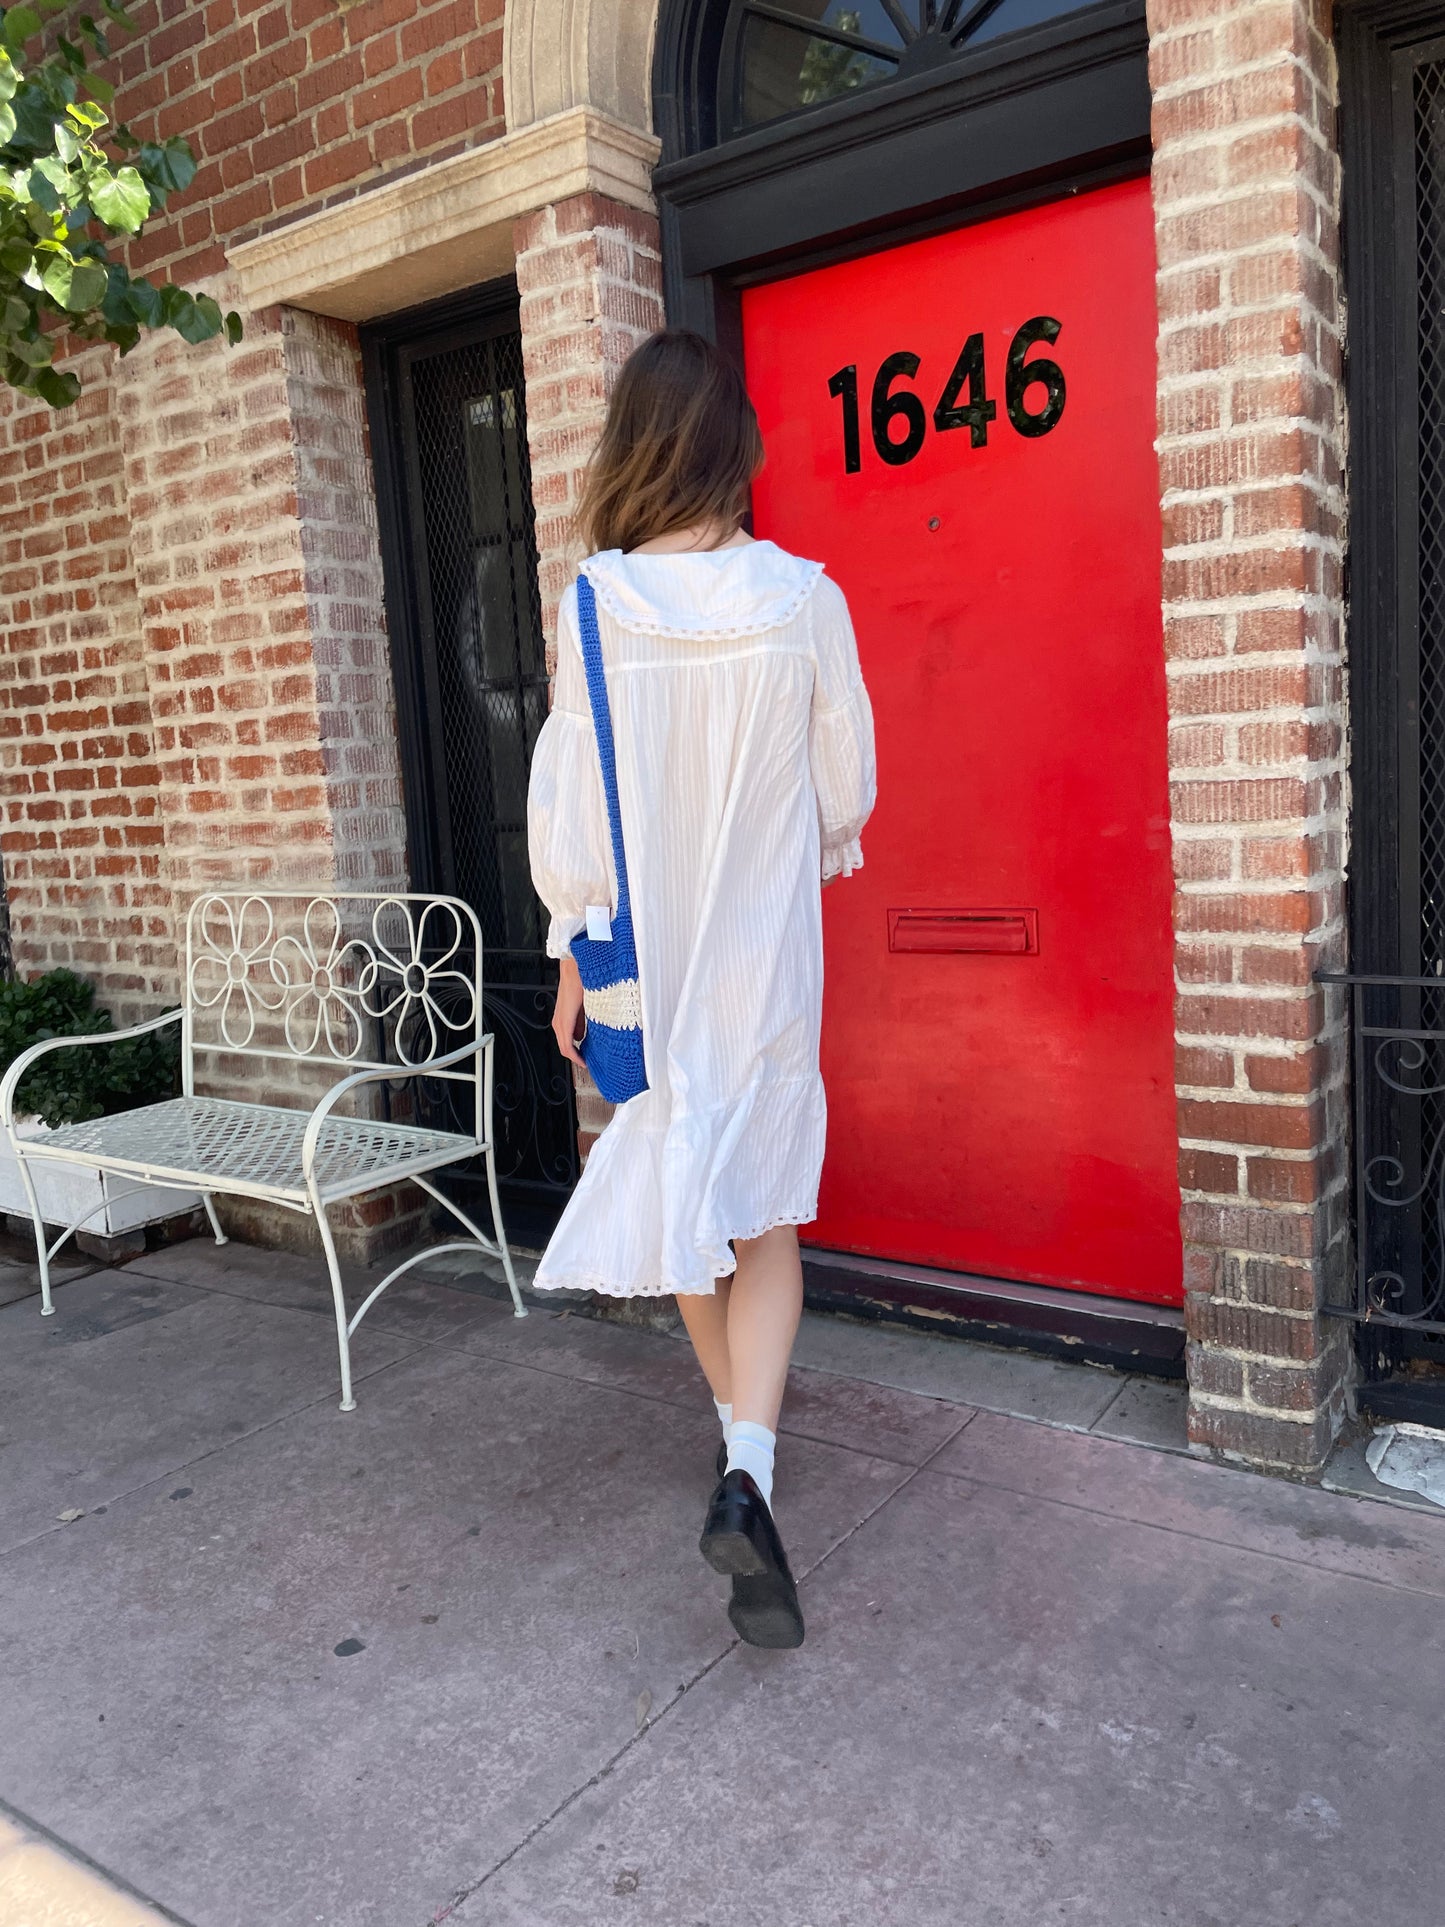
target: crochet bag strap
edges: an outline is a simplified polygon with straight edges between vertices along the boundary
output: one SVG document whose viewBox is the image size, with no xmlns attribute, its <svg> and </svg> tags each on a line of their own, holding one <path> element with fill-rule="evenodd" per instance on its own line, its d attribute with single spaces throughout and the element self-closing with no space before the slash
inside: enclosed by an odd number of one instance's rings
<svg viewBox="0 0 1445 1927">
<path fill-rule="evenodd" d="M 577 585 L 578 618 L 583 658 L 607 805 L 618 891 L 617 917 L 624 918 L 630 914 L 630 898 L 623 840 L 615 756 L 609 704 L 605 681 L 594 590 L 586 574 L 579 574 Z"/>
</svg>

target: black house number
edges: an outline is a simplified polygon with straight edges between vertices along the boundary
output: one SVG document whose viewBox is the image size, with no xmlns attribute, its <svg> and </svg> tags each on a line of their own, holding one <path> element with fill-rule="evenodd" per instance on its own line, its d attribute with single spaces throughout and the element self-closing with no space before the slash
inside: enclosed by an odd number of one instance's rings
<svg viewBox="0 0 1445 1927">
<path fill-rule="evenodd" d="M 1005 411 L 1016 433 L 1035 439 L 1053 430 L 1063 413 L 1066 397 L 1065 375 L 1057 362 L 1043 355 L 1025 359 L 1036 343 L 1054 344 L 1062 330 L 1060 321 L 1041 315 L 1026 321 L 1016 332 L 1008 350 L 1005 371 Z M 917 376 L 921 358 L 909 351 L 897 351 L 883 358 L 872 383 L 870 414 L 871 440 L 880 459 L 893 467 L 912 462 L 922 448 L 929 426 L 923 400 L 909 387 L 898 385 Z M 935 432 L 968 427 L 972 448 L 987 446 L 989 424 L 997 418 L 997 405 L 987 394 L 983 333 L 977 331 L 967 337 L 931 415 Z M 828 393 L 841 400 L 845 473 L 856 473 L 862 468 L 857 364 L 848 364 L 829 378 Z M 1030 408 L 1030 389 L 1043 388 L 1041 405 Z"/>
</svg>

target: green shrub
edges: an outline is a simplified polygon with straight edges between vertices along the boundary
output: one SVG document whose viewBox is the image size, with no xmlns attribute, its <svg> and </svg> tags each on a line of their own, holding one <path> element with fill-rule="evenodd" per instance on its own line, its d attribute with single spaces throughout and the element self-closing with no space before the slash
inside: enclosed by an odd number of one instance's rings
<svg viewBox="0 0 1445 1927">
<path fill-rule="evenodd" d="M 37 1114 L 49 1126 L 80 1122 L 165 1099 L 177 1093 L 179 1077 L 179 1026 L 132 1039 L 47 1053 L 22 1081 L 15 1102 L 15 1115 Z M 30 980 L 0 981 L 0 1074 L 29 1046 L 52 1037 L 104 1033 L 114 1028 L 110 1013 L 96 1005 L 94 987 L 68 969 L 56 969 Z"/>
</svg>

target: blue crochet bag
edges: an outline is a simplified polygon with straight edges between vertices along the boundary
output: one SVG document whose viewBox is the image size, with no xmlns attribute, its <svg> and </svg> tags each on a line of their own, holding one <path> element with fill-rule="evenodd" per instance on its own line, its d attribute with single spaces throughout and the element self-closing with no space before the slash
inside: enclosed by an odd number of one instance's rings
<svg viewBox="0 0 1445 1927">
<path fill-rule="evenodd" d="M 578 618 L 584 664 L 607 805 L 619 900 L 610 920 L 610 937 L 602 938 L 579 933 L 570 946 L 583 987 L 585 1032 L 578 1048 L 601 1095 L 612 1103 L 621 1104 L 647 1090 L 640 989 L 621 821 L 614 748 L 593 587 L 584 574 L 577 582 Z"/>
</svg>

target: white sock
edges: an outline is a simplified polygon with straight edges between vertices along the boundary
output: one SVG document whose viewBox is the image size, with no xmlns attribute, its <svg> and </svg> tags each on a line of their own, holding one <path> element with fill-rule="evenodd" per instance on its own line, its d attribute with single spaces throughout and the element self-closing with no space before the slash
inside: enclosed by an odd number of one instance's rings
<svg viewBox="0 0 1445 1927">
<path fill-rule="evenodd" d="M 753 1479 L 770 1511 L 775 1457 L 776 1435 L 769 1429 L 751 1421 L 735 1421 L 729 1426 L 727 1470 L 739 1469 L 747 1472 Z"/>
<path fill-rule="evenodd" d="M 722 1429 L 724 1441 L 728 1441 L 732 1420 L 732 1404 L 713 1400 Z"/>
</svg>

